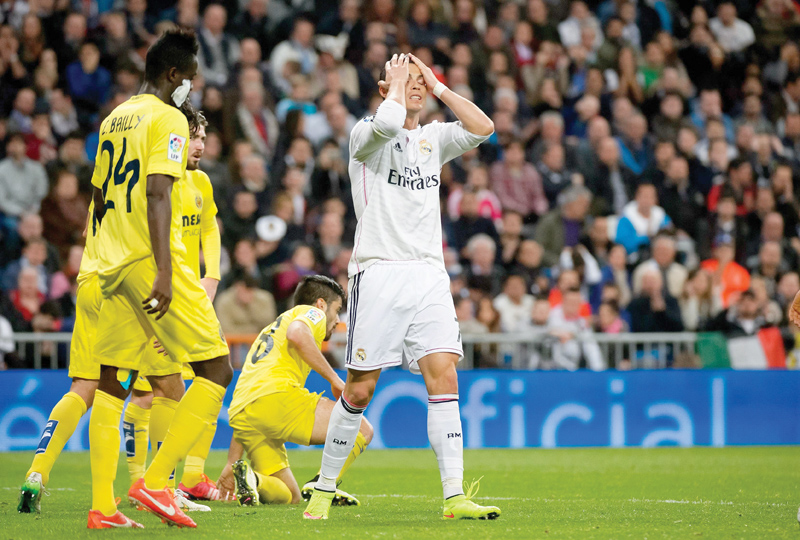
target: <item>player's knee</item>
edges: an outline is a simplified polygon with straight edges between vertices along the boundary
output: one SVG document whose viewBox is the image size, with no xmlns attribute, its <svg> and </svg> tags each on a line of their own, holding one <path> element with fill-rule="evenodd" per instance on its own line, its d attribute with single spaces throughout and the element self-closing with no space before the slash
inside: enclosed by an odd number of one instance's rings
<svg viewBox="0 0 800 540">
<path fill-rule="evenodd" d="M 343 394 L 344 399 L 346 399 L 348 403 L 358 407 L 366 407 L 369 403 L 372 397 L 374 390 L 374 386 L 371 387 L 367 385 L 353 385 L 352 387 L 346 388 Z"/>
<path fill-rule="evenodd" d="M 218 385 L 227 388 L 233 377 L 233 369 L 228 355 L 203 362 L 197 362 L 191 364 L 195 372 L 196 376 L 205 378 Z"/>
<path fill-rule="evenodd" d="M 217 384 L 221 386 L 226 387 L 230 384 L 233 378 L 233 369 L 230 363 L 229 357 L 227 355 L 224 362 L 220 362 L 219 373 L 220 380 Z"/>
</svg>

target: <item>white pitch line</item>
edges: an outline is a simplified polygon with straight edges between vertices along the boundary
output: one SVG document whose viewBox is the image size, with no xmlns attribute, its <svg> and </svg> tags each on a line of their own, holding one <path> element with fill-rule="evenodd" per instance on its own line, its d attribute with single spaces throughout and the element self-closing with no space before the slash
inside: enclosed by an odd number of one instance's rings
<svg viewBox="0 0 800 540">
<path fill-rule="evenodd" d="M 793 504 L 787 503 L 771 503 L 756 501 L 733 502 L 733 501 L 684 500 L 666 499 L 645 499 L 633 498 L 621 502 L 638 503 L 706 505 L 725 506 L 750 505 L 764 506 L 781 507 L 795 506 Z M 529 502 L 560 503 L 599 502 L 595 499 L 563 499 L 541 498 L 512 497 L 479 497 L 475 500 L 494 501 L 512 501 Z M 438 500 L 438 497 L 410 494 L 360 494 L 360 498 L 385 498 Z M 613 502 L 606 499 L 604 502 Z"/>
</svg>

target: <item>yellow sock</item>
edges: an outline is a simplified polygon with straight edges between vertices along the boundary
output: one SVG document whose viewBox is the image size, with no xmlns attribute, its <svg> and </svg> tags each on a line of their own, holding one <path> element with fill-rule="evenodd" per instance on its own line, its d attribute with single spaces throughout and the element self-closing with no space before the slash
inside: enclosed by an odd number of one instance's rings
<svg viewBox="0 0 800 540">
<path fill-rule="evenodd" d="M 154 397 L 152 403 L 151 411 L 150 434 L 154 456 L 157 454 L 158 450 L 166 437 L 168 430 L 174 418 L 179 402 L 165 397 Z M 174 489 L 175 487 L 174 469 L 168 479 L 167 486 Z"/>
<path fill-rule="evenodd" d="M 77 393 L 67 392 L 51 411 L 32 463 L 26 477 L 33 472 L 41 473 L 43 485 L 47 485 L 51 470 L 67 442 L 75 430 L 81 418 L 87 412 L 86 403 Z"/>
<path fill-rule="evenodd" d="M 366 449 L 367 445 L 365 438 L 360 431 L 357 435 L 355 443 L 342 468 L 339 476 L 337 480 L 341 480 L 348 469 L 359 455 Z"/>
<path fill-rule="evenodd" d="M 208 456 L 213 439 L 216 431 L 217 424 L 215 420 L 206 429 L 194 445 L 187 456 L 185 462 L 181 480 L 182 484 L 189 488 L 196 486 L 203 478 L 205 462 Z"/>
<path fill-rule="evenodd" d="M 117 511 L 114 497 L 113 484 L 116 476 L 117 466 L 119 459 L 120 437 L 119 425 L 123 410 L 124 401 L 97 389 L 95 396 L 89 426 L 90 454 L 92 478 L 92 509 L 97 510 L 107 516 L 111 516 Z"/>
<path fill-rule="evenodd" d="M 147 488 L 152 489 L 163 489 L 166 485 L 170 474 L 175 468 L 179 461 L 185 458 L 187 454 L 211 423 L 215 422 L 219 413 L 225 392 L 225 388 L 201 377 L 196 377 L 180 402 L 166 436 L 153 461 L 145 473 L 144 477 Z"/>
<path fill-rule="evenodd" d="M 258 493 L 261 504 L 290 504 L 292 500 L 292 495 L 290 490 L 284 482 L 273 476 L 268 476 L 255 472 L 258 482 Z"/>
<path fill-rule="evenodd" d="M 148 449 L 148 435 L 150 416 L 150 410 L 142 408 L 134 403 L 129 403 L 125 410 L 123 421 L 123 430 L 125 437 L 125 444 L 129 474 L 133 483 L 144 475 L 145 468 Z"/>
</svg>

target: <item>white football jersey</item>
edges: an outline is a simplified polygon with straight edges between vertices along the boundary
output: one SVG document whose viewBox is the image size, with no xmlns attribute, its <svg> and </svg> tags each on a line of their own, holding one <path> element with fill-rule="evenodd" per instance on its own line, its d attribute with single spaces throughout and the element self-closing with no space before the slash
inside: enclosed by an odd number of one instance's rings
<svg viewBox="0 0 800 540">
<path fill-rule="evenodd" d="M 485 141 L 489 136 L 478 136 L 467 131 L 460 122 L 441 123 L 436 122 L 410 130 L 402 128 L 406 117 L 406 109 L 394 100 L 386 100 L 378 107 L 376 115 L 363 118 L 351 131 L 349 171 L 355 210 L 358 221 L 354 241 L 354 248 L 348 269 L 350 277 L 381 260 L 397 261 L 422 260 L 444 270 L 439 191 L 442 165 Z"/>
</svg>

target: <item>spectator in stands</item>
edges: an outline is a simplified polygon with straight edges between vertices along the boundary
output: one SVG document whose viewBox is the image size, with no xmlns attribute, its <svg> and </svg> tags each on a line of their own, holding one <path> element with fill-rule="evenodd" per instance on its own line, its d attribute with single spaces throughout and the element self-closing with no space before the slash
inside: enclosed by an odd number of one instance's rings
<svg viewBox="0 0 800 540">
<path fill-rule="evenodd" d="M 475 304 L 469 296 L 463 296 L 459 295 L 454 297 L 454 304 L 460 330 L 462 334 L 483 334 L 488 333 L 488 328 L 482 323 L 475 318 Z"/>
<path fill-rule="evenodd" d="M 220 285 L 220 289 L 225 289 L 232 285 L 236 278 L 241 275 L 248 275 L 255 279 L 258 287 L 267 290 L 271 290 L 271 276 L 269 272 L 258 264 L 254 240 L 250 238 L 245 238 L 238 241 L 232 251 L 231 270 L 223 276 Z"/>
<path fill-rule="evenodd" d="M 707 322 L 723 310 L 722 300 L 719 290 L 715 289 L 713 282 L 713 276 L 707 271 L 701 268 L 696 268 L 689 273 L 679 300 L 683 324 L 687 331 L 696 331 L 703 328 Z"/>
<path fill-rule="evenodd" d="M 58 171 L 64 169 L 74 174 L 78 178 L 80 190 L 85 193 L 91 193 L 91 177 L 93 170 L 93 166 L 86 157 L 85 144 L 84 138 L 77 132 L 70 132 L 65 138 L 58 149 L 58 157 L 46 165 L 49 178 L 55 179 Z"/>
<path fill-rule="evenodd" d="M 325 274 L 330 274 L 330 269 L 335 260 L 346 247 L 343 239 L 344 229 L 343 219 L 341 215 L 333 212 L 327 212 L 322 215 L 316 230 L 317 236 L 311 246 L 314 251 L 316 260 Z"/>
<path fill-rule="evenodd" d="M 235 130 L 237 139 L 245 139 L 251 143 L 255 152 L 269 162 L 273 159 L 275 149 L 277 144 L 279 133 L 279 127 L 277 119 L 270 109 L 265 106 L 264 98 L 265 98 L 263 87 L 256 84 L 250 84 L 242 89 L 241 101 L 236 110 Z"/>
<path fill-rule="evenodd" d="M 723 1 L 717 5 L 717 17 L 712 18 L 709 22 L 709 27 L 722 48 L 727 53 L 738 53 L 743 51 L 755 42 L 755 35 L 752 27 L 746 22 L 738 18 L 736 6 L 733 1 Z"/>
<path fill-rule="evenodd" d="M 715 88 L 705 88 L 700 91 L 697 100 L 698 104 L 695 111 L 691 115 L 691 120 L 701 133 L 706 134 L 706 125 L 709 119 L 719 119 L 723 125 L 726 139 L 730 141 L 734 140 L 734 128 L 732 119 L 727 115 L 723 113 L 722 106 L 722 99 L 719 90 Z"/>
<path fill-rule="evenodd" d="M 292 32 L 290 38 L 277 45 L 270 56 L 270 63 L 273 79 L 280 88 L 288 88 L 289 75 L 294 72 L 308 75 L 315 71 L 318 57 L 313 47 L 314 23 L 308 18 L 301 16 L 295 18 Z"/>
<path fill-rule="evenodd" d="M 1 285 L 3 290 L 8 291 L 12 290 L 17 285 L 19 276 L 25 268 L 31 268 L 35 270 L 37 275 L 37 284 L 39 291 L 46 297 L 49 291 L 50 279 L 50 274 L 44 264 L 47 258 L 47 243 L 42 239 L 33 239 L 26 244 L 22 251 L 22 257 L 19 259 L 10 263 L 3 274 L 2 283 Z"/>
<path fill-rule="evenodd" d="M 724 308 L 728 307 L 738 296 L 742 292 L 748 289 L 750 284 L 750 276 L 746 269 L 734 261 L 735 249 L 734 239 L 728 234 L 723 233 L 717 236 L 714 241 L 713 258 L 702 262 L 701 267 L 712 274 L 714 286 L 720 288 Z"/>
<path fill-rule="evenodd" d="M 285 310 L 297 285 L 304 276 L 312 274 L 317 271 L 318 261 L 315 259 L 314 252 L 309 245 L 301 244 L 294 248 L 290 260 L 278 266 L 275 272 L 273 289 L 276 300 L 280 309 Z"/>
<path fill-rule="evenodd" d="M 705 325 L 704 330 L 711 332 L 722 332 L 728 339 L 756 334 L 761 328 L 767 325 L 763 312 L 757 301 L 755 293 L 749 289 L 742 292 L 734 304 L 718 314 Z"/>
<path fill-rule="evenodd" d="M 782 249 L 782 264 L 789 268 L 797 268 L 798 262 L 798 254 L 791 242 L 786 236 L 783 218 L 781 214 L 777 212 L 771 212 L 765 216 L 761 228 L 760 234 L 752 243 L 747 246 L 745 254 L 747 258 L 757 256 L 763 244 L 767 242 L 775 242 L 779 244 Z"/>
<path fill-rule="evenodd" d="M 71 63 L 66 69 L 66 79 L 68 91 L 77 109 L 79 123 L 85 128 L 90 127 L 97 119 L 97 115 L 101 106 L 107 102 L 110 97 L 112 78 L 108 70 L 99 65 L 100 59 L 100 52 L 98 46 L 93 41 L 86 41 L 80 45 L 79 61 Z"/>
<path fill-rule="evenodd" d="M 632 199 L 637 181 L 636 175 L 626 166 L 621 162 L 618 141 L 608 135 L 597 142 L 596 155 L 594 159 L 594 167 L 587 178 L 587 186 L 594 193 L 598 195 L 594 200 L 593 214 L 621 214 L 628 203 Z"/>
<path fill-rule="evenodd" d="M 36 94 L 32 88 L 21 88 L 18 92 L 14 101 L 13 108 L 8 117 L 9 121 L 8 128 L 9 132 L 19 132 L 26 135 L 32 131 L 32 119 L 36 104 Z"/>
<path fill-rule="evenodd" d="M 479 234 L 487 235 L 494 242 L 496 246 L 499 241 L 499 236 L 495 227 L 494 223 L 490 218 L 484 217 L 479 213 L 479 202 L 476 194 L 470 190 L 464 190 L 461 200 L 460 209 L 460 216 L 452 225 L 452 235 L 451 244 L 458 252 L 462 254 L 470 239 Z"/>
<path fill-rule="evenodd" d="M 234 279 L 231 287 L 220 293 L 216 300 L 216 311 L 224 334 L 232 334 L 255 335 L 272 322 L 277 315 L 275 301 L 271 293 L 258 287 L 257 279 L 246 273 L 241 273 Z"/>
<path fill-rule="evenodd" d="M 664 234 L 658 234 L 652 242 L 652 257 L 638 265 L 632 275 L 633 289 L 634 295 L 641 292 L 643 276 L 648 269 L 657 269 L 661 274 L 667 291 L 672 297 L 679 298 L 683 291 L 688 272 L 685 267 L 676 261 L 676 245 L 674 237 Z"/>
<path fill-rule="evenodd" d="M 757 257 L 753 257 L 748 260 L 748 269 L 751 273 L 751 278 L 759 277 L 763 279 L 767 292 L 769 296 L 774 296 L 779 278 L 783 274 L 791 269 L 785 262 L 782 256 L 782 248 L 780 243 L 775 241 L 765 241 L 760 247 Z"/>
<path fill-rule="evenodd" d="M 12 133 L 8 138 L 6 146 L 7 157 L 0 162 L 0 211 L 6 218 L 6 225 L 13 224 L 22 214 L 30 212 L 38 213 L 41 202 L 48 192 L 48 181 L 44 167 L 26 156 L 26 147 L 23 135 L 19 133 Z"/>
<path fill-rule="evenodd" d="M 50 123 L 48 108 L 43 107 L 36 110 L 33 117 L 31 132 L 25 136 L 26 144 L 26 154 L 30 159 L 45 164 L 57 157 L 57 142 L 53 134 Z"/>
<path fill-rule="evenodd" d="M 680 307 L 676 299 L 664 290 L 663 279 L 659 270 L 654 268 L 649 268 L 643 273 L 641 292 L 633 298 L 628 307 L 632 319 L 631 332 L 677 332 L 683 330 Z"/>
<path fill-rule="evenodd" d="M 560 257 L 565 248 L 571 248 L 577 245 L 582 234 L 591 202 L 591 193 L 584 186 L 571 186 L 559 195 L 558 207 L 541 219 L 536 228 L 536 241 L 544 248 L 543 262 L 545 266 L 557 266 Z"/>
<path fill-rule="evenodd" d="M 40 291 L 40 275 L 36 268 L 27 267 L 20 270 L 17 276 L 16 288 L 8 293 L 9 302 L 4 310 L 14 332 L 29 332 L 33 330 L 32 323 L 34 317 L 40 310 L 46 299 L 45 294 Z"/>
<path fill-rule="evenodd" d="M 659 200 L 667 215 L 671 217 L 677 230 L 687 233 L 690 238 L 698 238 L 698 227 L 706 214 L 703 195 L 695 184 L 691 182 L 689 164 L 684 156 L 674 156 L 668 161 L 664 182 L 660 189 Z"/>
<path fill-rule="evenodd" d="M 41 208 L 43 217 L 45 238 L 58 249 L 60 257 L 65 260 L 71 246 L 80 242 L 87 225 L 88 202 L 84 194 L 79 192 L 78 180 L 75 174 L 67 170 L 63 170 L 57 173 L 56 181 L 48 196 L 43 200 Z"/>
<path fill-rule="evenodd" d="M 259 214 L 264 214 L 268 212 L 271 200 L 270 185 L 265 162 L 263 158 L 254 154 L 243 159 L 240 170 L 241 182 L 243 188 L 254 195 L 256 199 Z"/>
<path fill-rule="evenodd" d="M 270 11 L 274 11 L 274 7 L 269 0 L 249 0 L 243 9 L 236 16 L 233 21 L 232 27 L 237 38 L 242 41 L 242 47 L 244 44 L 244 40 L 248 38 L 254 39 L 259 45 L 264 57 L 269 57 L 274 47 L 286 37 L 286 31 L 281 19 L 276 16 Z"/>
<path fill-rule="evenodd" d="M 594 45 L 597 47 L 601 46 L 603 34 L 597 19 L 588 8 L 587 3 L 582 0 L 573 0 L 570 5 L 569 17 L 558 25 L 558 31 L 561 43 L 565 47 L 569 47 L 581 44 L 581 35 L 583 27 L 588 27 L 593 29 L 595 37 L 595 41 Z"/>
<path fill-rule="evenodd" d="M 500 314 L 500 327 L 502 332 L 522 332 L 528 325 L 534 301 L 534 297 L 526 292 L 527 288 L 524 277 L 517 274 L 508 274 L 503 284 L 503 292 L 494 299 L 494 306 Z"/>
<path fill-rule="evenodd" d="M 676 143 L 680 129 L 686 127 L 691 127 L 692 123 L 684 114 L 684 104 L 683 97 L 677 92 L 672 91 L 664 95 L 660 102 L 659 108 L 660 114 L 653 119 L 652 128 L 654 136 L 659 140 L 667 140 Z"/>
<path fill-rule="evenodd" d="M 465 248 L 465 253 L 467 261 L 466 272 L 468 282 L 480 282 L 487 292 L 491 292 L 493 296 L 500 292 L 501 284 L 505 274 L 501 266 L 495 263 L 497 244 L 492 237 L 484 233 L 479 233 L 470 238 Z"/>
<path fill-rule="evenodd" d="M 504 147 L 503 160 L 496 162 L 492 167 L 490 173 L 492 191 L 496 193 L 503 209 L 516 211 L 526 217 L 538 217 L 547 212 L 549 204 L 543 189 L 542 178 L 533 165 L 525 161 L 524 147 L 520 141 L 513 141 Z"/>
<path fill-rule="evenodd" d="M 629 325 L 621 316 L 621 311 L 619 305 L 613 300 L 601 302 L 599 309 L 595 331 L 602 333 L 617 334 L 626 333 L 630 331 Z"/>
<path fill-rule="evenodd" d="M 548 203 L 548 208 L 554 206 L 560 193 L 569 186 L 575 184 L 583 185 L 583 179 L 580 175 L 566 168 L 564 147 L 559 143 L 551 143 L 545 147 L 540 160 L 536 164 L 536 168 L 540 177 Z M 536 214 L 543 215 L 541 211 Z"/>
<path fill-rule="evenodd" d="M 581 364 L 581 360 L 585 361 L 586 366 L 595 371 L 604 370 L 607 366 L 597 343 L 593 338 L 593 333 L 588 320 L 581 315 L 581 308 L 584 303 L 580 290 L 576 288 L 570 288 L 563 293 L 563 302 L 550 311 L 547 328 L 550 335 L 558 338 L 558 342 L 553 345 L 553 364 L 559 369 L 565 369 L 573 371 L 579 368 Z"/>
<path fill-rule="evenodd" d="M 236 243 L 243 239 L 255 237 L 255 225 L 257 218 L 258 204 L 255 195 L 249 191 L 245 190 L 241 190 L 234 193 L 232 208 L 233 212 L 222 216 L 223 229 L 222 238 L 223 245 L 227 250 L 232 252 Z"/>
<path fill-rule="evenodd" d="M 228 81 L 229 73 L 238 60 L 240 54 L 239 45 L 235 37 L 225 31 L 228 15 L 225 8 L 219 4 L 209 4 L 204 11 L 202 26 L 197 35 L 200 46 L 198 58 L 203 76 L 208 83 L 219 86 L 225 86 Z"/>
<path fill-rule="evenodd" d="M 672 226 L 672 221 L 663 208 L 658 205 L 656 188 L 651 184 L 640 184 L 637 189 L 635 199 L 626 205 L 616 227 L 615 242 L 623 245 L 627 250 L 629 257 L 629 261 L 635 262 L 640 259 L 640 251 L 645 250 L 649 247 L 651 238 L 660 231 Z"/>
<path fill-rule="evenodd" d="M 636 175 L 641 175 L 653 160 L 653 150 L 652 145 L 647 135 L 647 131 L 648 127 L 646 118 L 640 114 L 636 114 L 629 118 L 625 123 L 623 136 L 617 138 L 622 163 Z"/>
</svg>

